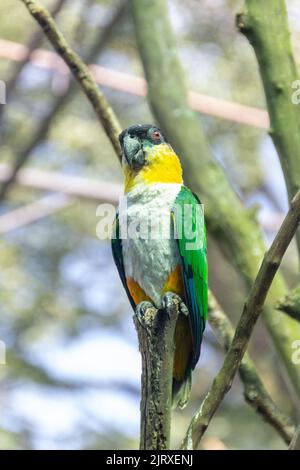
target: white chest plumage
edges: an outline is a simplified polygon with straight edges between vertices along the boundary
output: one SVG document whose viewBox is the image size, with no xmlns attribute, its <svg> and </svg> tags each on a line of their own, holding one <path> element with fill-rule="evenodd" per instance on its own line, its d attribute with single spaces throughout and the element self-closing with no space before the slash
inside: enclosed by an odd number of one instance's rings
<svg viewBox="0 0 300 470">
<path fill-rule="evenodd" d="M 175 239 L 171 217 L 171 210 L 177 195 L 181 188 L 181 184 L 163 183 L 140 184 L 127 193 L 120 207 L 119 216 L 124 266 L 126 278 L 133 278 L 145 292 L 154 302 L 157 307 L 161 307 L 161 293 L 171 271 L 173 271 L 180 261 L 177 243 Z"/>
</svg>

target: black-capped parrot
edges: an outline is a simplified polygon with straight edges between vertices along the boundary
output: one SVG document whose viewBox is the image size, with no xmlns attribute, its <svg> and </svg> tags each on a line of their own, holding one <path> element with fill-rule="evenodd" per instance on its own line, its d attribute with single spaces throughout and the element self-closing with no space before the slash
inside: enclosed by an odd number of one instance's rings
<svg viewBox="0 0 300 470">
<path fill-rule="evenodd" d="M 148 125 L 134 125 L 124 130 L 119 137 L 122 153 L 122 165 L 125 181 L 124 200 L 115 221 L 115 235 L 112 239 L 112 249 L 115 262 L 133 309 L 137 308 L 143 311 L 151 303 L 157 308 L 163 308 L 168 296 L 177 295 L 183 300 L 175 329 L 175 345 L 173 375 L 173 406 L 185 407 L 190 395 L 192 371 L 198 362 L 207 315 L 208 293 L 208 277 L 206 245 L 206 233 L 203 209 L 197 197 L 184 185 L 180 160 L 158 127 Z"/>
</svg>

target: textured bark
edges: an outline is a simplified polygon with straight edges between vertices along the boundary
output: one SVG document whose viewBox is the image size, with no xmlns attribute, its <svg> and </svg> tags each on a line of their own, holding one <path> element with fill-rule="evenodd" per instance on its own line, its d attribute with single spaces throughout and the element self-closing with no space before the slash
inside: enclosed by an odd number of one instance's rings
<svg viewBox="0 0 300 470">
<path fill-rule="evenodd" d="M 170 448 L 170 435 L 171 415 L 172 393 L 172 380 L 174 348 L 174 339 L 175 327 L 178 315 L 178 302 L 174 300 L 171 309 L 167 312 L 163 310 L 157 310 L 153 307 L 148 309 L 142 319 L 137 313 L 134 317 L 134 321 L 138 334 L 140 351 L 142 356 L 141 419 L 140 449 L 151 450 L 164 450 Z"/>
<path fill-rule="evenodd" d="M 168 19 L 166 2 L 161 0 L 131 0 L 132 10 L 138 46 L 143 63 L 149 89 L 149 101 L 156 119 L 181 158 L 186 183 L 199 195 L 204 206 L 208 230 L 215 238 L 228 259 L 243 277 L 248 288 L 250 289 L 264 255 L 265 249 L 261 231 L 252 213 L 246 210 L 232 189 L 223 172 L 216 164 L 211 153 L 198 118 L 189 108 L 187 102 L 187 90 L 183 72 L 177 55 L 175 41 Z M 279 274 L 274 281 L 269 294 L 269 301 L 265 308 L 263 317 L 281 358 L 296 390 L 300 397 L 300 368 L 291 363 L 292 341 L 300 338 L 300 325 L 293 319 L 275 314 L 272 306 L 279 297 L 283 297 L 287 292 L 284 281 Z"/>
<path fill-rule="evenodd" d="M 299 77 L 292 51 L 285 1 L 281 0 L 245 0 L 245 10 L 237 16 L 237 24 L 241 32 L 246 36 L 253 47 L 256 55 L 264 88 L 271 126 L 270 133 L 279 156 L 290 201 L 300 188 L 300 107 L 292 103 L 293 84 Z M 298 251 L 300 255 L 300 230 L 297 234 Z"/>
</svg>

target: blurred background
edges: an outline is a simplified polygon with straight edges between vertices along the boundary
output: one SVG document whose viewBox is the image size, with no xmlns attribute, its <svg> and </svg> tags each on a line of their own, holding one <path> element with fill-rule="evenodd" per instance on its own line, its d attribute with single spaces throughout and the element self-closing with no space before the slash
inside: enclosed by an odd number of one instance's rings
<svg viewBox="0 0 300 470">
<path fill-rule="evenodd" d="M 96 235 L 96 208 L 101 201 L 116 201 L 120 192 L 122 176 L 118 161 L 89 104 L 60 61 L 51 54 L 51 47 L 20 1 L 6 0 L 0 4 L 0 79 L 6 83 L 6 104 L 0 106 L 0 182 L 4 181 L 11 164 L 18 161 L 22 167 L 16 180 L 0 203 L 0 339 L 6 346 L 6 364 L 0 364 L 0 449 L 133 449 L 138 447 L 140 378 L 141 366 L 131 308 L 113 263 L 109 240 L 99 240 Z M 265 110 L 265 101 L 254 54 L 247 41 L 235 29 L 235 16 L 244 2 L 234 0 L 169 0 L 169 13 L 189 87 L 194 92 Z M 43 2 L 52 12 L 70 44 L 87 62 L 101 66 L 96 70 L 104 92 L 124 127 L 136 123 L 154 122 L 140 83 L 134 79 L 143 75 L 129 11 L 123 0 L 51 0 Z M 272 239 L 287 208 L 286 190 L 273 144 L 264 129 L 265 115 L 257 112 L 257 126 L 209 116 L 209 112 L 200 116 L 214 155 L 246 206 L 256 208 L 268 245 Z M 202 442 L 203 449 L 284 449 L 285 445 L 278 435 L 244 402 L 242 387 L 237 377 L 233 387 L 215 416 Z M 172 447 L 178 447 L 192 415 L 204 396 L 223 360 L 224 354 L 207 326 L 200 362 L 194 374 L 193 398 L 186 409 L 174 413 L 172 431 Z M 235 325 L 240 314 L 245 294 L 242 281 L 222 256 L 216 244 L 209 238 L 209 285 Z M 281 408 L 291 415 L 296 415 L 293 403 L 286 399 L 287 391 L 272 344 L 260 321 L 252 338 L 250 350 L 267 389 Z M 300 11 L 295 0 L 288 0 L 287 4 L 295 57 L 300 62 Z M 283 268 L 288 284 L 294 285 L 297 272 L 296 249 L 292 243 L 284 260 Z"/>
</svg>

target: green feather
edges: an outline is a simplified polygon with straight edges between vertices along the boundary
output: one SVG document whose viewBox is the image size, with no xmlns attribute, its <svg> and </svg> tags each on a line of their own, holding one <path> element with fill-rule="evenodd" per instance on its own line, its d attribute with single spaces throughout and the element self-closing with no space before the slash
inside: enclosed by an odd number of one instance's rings
<svg viewBox="0 0 300 470">
<path fill-rule="evenodd" d="M 187 188 L 183 186 L 176 198 L 172 212 L 173 216 L 175 230 L 178 240 L 178 245 L 181 258 L 182 270 L 184 283 L 186 302 L 189 312 L 189 317 L 193 341 L 193 354 L 191 359 L 190 368 L 194 369 L 199 358 L 203 333 L 207 317 L 208 301 L 208 279 L 207 256 L 206 233 L 203 209 L 197 197 Z"/>
</svg>

